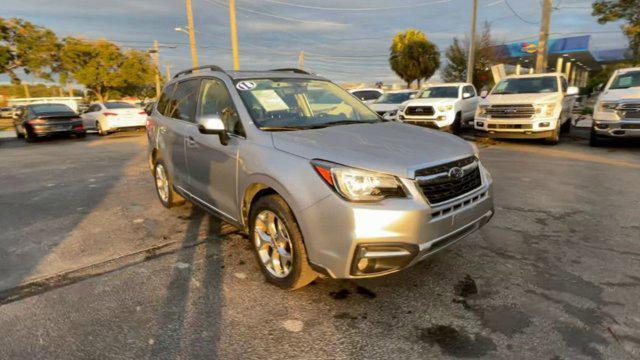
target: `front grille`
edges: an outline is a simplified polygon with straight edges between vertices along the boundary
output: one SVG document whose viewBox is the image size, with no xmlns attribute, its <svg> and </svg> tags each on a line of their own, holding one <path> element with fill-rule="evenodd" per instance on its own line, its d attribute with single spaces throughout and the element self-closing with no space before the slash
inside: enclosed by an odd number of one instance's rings
<svg viewBox="0 0 640 360">
<path fill-rule="evenodd" d="M 535 110 L 533 105 L 527 104 L 515 104 L 513 105 L 493 105 L 489 106 L 486 110 L 486 114 L 492 118 L 498 119 L 503 118 L 513 119 L 514 118 L 531 118 L 535 114 Z"/>
<path fill-rule="evenodd" d="M 621 127 L 621 129 L 628 130 L 640 130 L 640 124 L 622 124 Z"/>
<path fill-rule="evenodd" d="M 416 178 L 418 185 L 430 204 L 438 204 L 453 199 L 477 189 L 481 186 L 481 179 L 480 170 L 475 157 L 469 157 L 463 159 L 426 169 L 416 170 Z M 455 167 L 465 169 L 461 177 L 457 178 L 449 176 L 449 171 Z"/>
<path fill-rule="evenodd" d="M 635 119 L 640 119 L 640 103 L 625 103 L 620 105 L 618 109 L 619 113 L 622 118 Z"/>
<path fill-rule="evenodd" d="M 532 129 L 532 124 L 489 124 L 488 127 L 490 129 Z"/>
<path fill-rule="evenodd" d="M 434 129 L 439 129 L 439 127 L 432 121 L 414 121 L 405 119 L 405 120 L 402 121 L 405 123 L 423 127 Z"/>
<path fill-rule="evenodd" d="M 405 115 L 422 116 L 431 116 L 435 114 L 434 108 L 431 106 L 412 106 L 407 108 L 405 111 Z"/>
<path fill-rule="evenodd" d="M 453 167 L 459 167 L 461 168 L 465 166 L 469 165 L 473 163 L 477 160 L 475 156 L 471 156 L 469 157 L 436 166 L 423 169 L 416 170 L 414 174 L 415 177 L 421 177 L 433 175 L 437 174 L 446 173 Z"/>
</svg>

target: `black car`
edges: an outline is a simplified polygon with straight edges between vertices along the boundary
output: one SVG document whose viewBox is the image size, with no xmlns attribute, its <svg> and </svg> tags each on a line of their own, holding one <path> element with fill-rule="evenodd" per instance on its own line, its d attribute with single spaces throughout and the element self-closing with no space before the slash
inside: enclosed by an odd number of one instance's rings
<svg viewBox="0 0 640 360">
<path fill-rule="evenodd" d="M 86 136 L 86 131 L 83 126 L 82 120 L 77 113 L 66 105 L 54 103 L 44 103 L 24 106 L 17 115 L 14 121 L 15 130 L 18 138 L 25 138 L 28 142 L 32 142 L 39 138 L 55 135 L 72 135 L 81 138 Z"/>
</svg>

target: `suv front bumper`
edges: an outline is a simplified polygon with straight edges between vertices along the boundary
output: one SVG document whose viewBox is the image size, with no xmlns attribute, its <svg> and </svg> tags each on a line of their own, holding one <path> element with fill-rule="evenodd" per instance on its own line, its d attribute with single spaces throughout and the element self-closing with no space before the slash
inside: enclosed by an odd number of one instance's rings
<svg viewBox="0 0 640 360">
<path fill-rule="evenodd" d="M 530 139 L 545 138 L 552 136 L 556 128 L 558 120 L 556 117 L 542 118 L 534 118 L 496 119 L 477 117 L 474 122 L 474 128 L 489 137 L 500 138 L 528 138 Z"/>
<path fill-rule="evenodd" d="M 332 194 L 298 214 L 298 220 L 300 224 L 310 262 L 316 270 L 334 278 L 364 278 L 384 275 L 398 271 L 417 263 L 457 242 L 487 223 L 494 213 L 491 179 L 487 172 L 482 168 L 482 186 L 458 198 L 433 206 L 429 205 L 424 196 L 413 180 L 403 179 L 404 184 L 409 193 L 408 198 L 396 199 L 386 199 L 379 203 L 356 203 L 348 202 L 336 195 Z M 398 266 L 373 273 L 358 273 L 358 263 L 367 253 L 377 256 L 398 256 L 403 253 L 404 258 L 399 259 Z"/>
<path fill-rule="evenodd" d="M 625 119 L 617 121 L 611 121 L 599 120 L 595 119 L 591 130 L 597 135 L 601 136 L 621 138 L 640 138 L 640 119 Z"/>
<path fill-rule="evenodd" d="M 456 115 L 455 111 L 440 112 L 436 110 L 433 115 L 424 116 L 420 116 L 410 115 L 408 116 L 403 113 L 399 113 L 398 120 L 405 123 L 430 128 L 446 131 L 450 130 L 452 125 L 455 120 Z"/>
</svg>

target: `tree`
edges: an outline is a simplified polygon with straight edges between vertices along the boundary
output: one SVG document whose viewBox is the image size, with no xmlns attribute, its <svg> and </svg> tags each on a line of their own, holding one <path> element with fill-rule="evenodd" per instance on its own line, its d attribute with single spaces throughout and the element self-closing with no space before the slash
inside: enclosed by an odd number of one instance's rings
<svg viewBox="0 0 640 360">
<path fill-rule="evenodd" d="M 143 97 L 154 83 L 155 68 L 148 54 L 134 50 L 130 50 L 123 53 L 118 46 L 105 40 L 90 41 L 69 37 L 64 40 L 61 57 L 61 77 L 63 82 L 70 78 L 83 85 L 100 101 L 106 101 L 111 96 L 117 95 L 124 96 L 131 95 Z"/>
<path fill-rule="evenodd" d="M 399 33 L 394 36 L 390 50 L 389 62 L 392 69 L 396 74 L 406 82 L 408 88 L 415 80 L 420 87 L 421 80 L 426 80 L 430 78 L 440 66 L 440 54 L 437 46 L 428 40 L 425 34 L 421 31 L 413 29 L 409 29 L 404 32 Z"/>
<path fill-rule="evenodd" d="M 27 74 L 32 74 L 43 79 L 50 80 L 55 69 L 60 47 L 57 37 L 51 30 L 35 25 L 27 21 L 14 18 L 6 19 L 0 18 L 0 73 L 4 73 L 8 74 L 13 83 L 21 83 L 16 71 L 21 70 Z"/>
<path fill-rule="evenodd" d="M 494 51 L 494 44 L 492 40 L 490 27 L 489 23 L 485 23 L 481 36 L 476 40 L 475 51 L 475 59 L 473 79 L 474 86 L 478 89 L 492 85 L 492 77 L 490 67 L 496 63 L 496 57 Z M 467 62 L 469 50 L 469 40 L 461 41 L 458 38 L 454 37 L 453 43 L 446 51 L 447 64 L 444 69 L 442 75 L 444 81 L 451 82 L 462 82 L 466 81 L 467 71 Z"/>
<path fill-rule="evenodd" d="M 629 40 L 629 46 L 633 60 L 637 63 L 640 62 L 640 2 L 637 0 L 598 0 L 592 4 L 592 16 L 596 16 L 599 23 L 604 24 L 614 21 L 625 20 L 626 24 L 622 25 L 622 30 Z"/>
</svg>

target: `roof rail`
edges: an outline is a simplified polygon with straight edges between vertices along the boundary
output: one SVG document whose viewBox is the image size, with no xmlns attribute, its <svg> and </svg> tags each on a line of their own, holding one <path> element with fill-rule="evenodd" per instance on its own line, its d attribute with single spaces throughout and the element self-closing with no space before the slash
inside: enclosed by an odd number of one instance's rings
<svg viewBox="0 0 640 360">
<path fill-rule="evenodd" d="M 291 72 L 299 74 L 313 75 L 312 74 L 304 70 L 297 68 L 281 68 L 277 69 L 273 69 L 268 71 L 285 72 Z"/>
<path fill-rule="evenodd" d="M 205 66 L 196 67 L 185 70 L 179 72 L 173 76 L 174 79 L 182 75 L 189 74 L 193 73 L 194 71 L 206 69 L 213 71 L 225 72 L 223 69 L 218 66 L 214 65 L 203 65 Z"/>
</svg>

